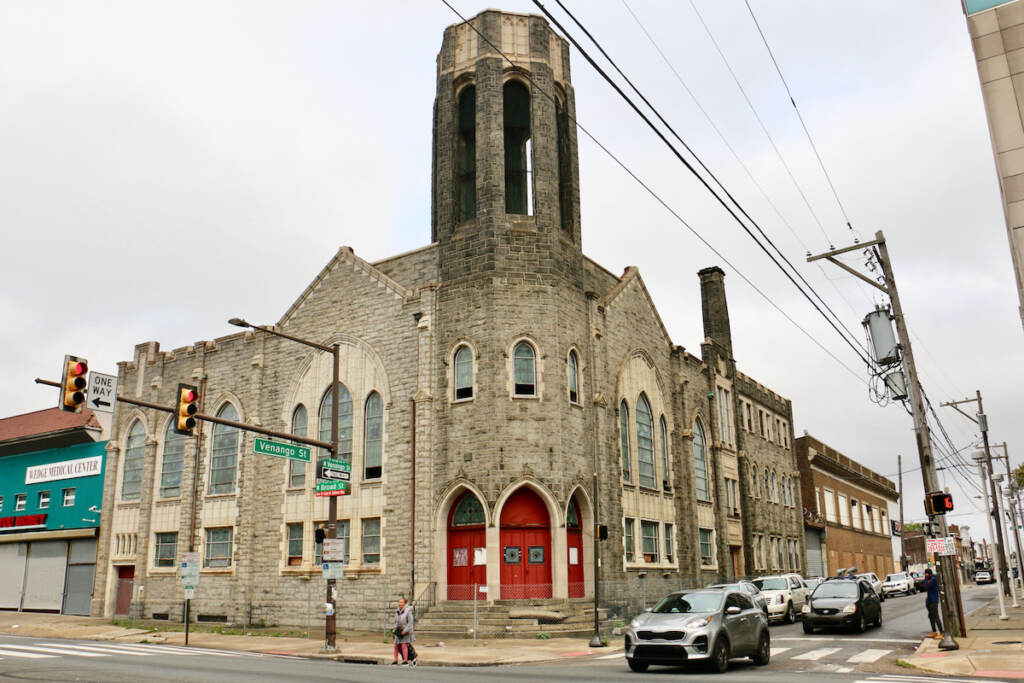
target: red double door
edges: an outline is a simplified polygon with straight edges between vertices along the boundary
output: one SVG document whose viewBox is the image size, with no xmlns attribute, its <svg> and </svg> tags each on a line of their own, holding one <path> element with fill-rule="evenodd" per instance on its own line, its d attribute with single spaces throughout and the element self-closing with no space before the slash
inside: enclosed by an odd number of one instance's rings
<svg viewBox="0 0 1024 683">
<path fill-rule="evenodd" d="M 482 506 L 472 493 L 467 492 L 452 508 L 449 517 L 447 537 L 447 600 L 474 600 L 474 589 L 478 600 L 487 600 L 486 543 L 486 534 Z"/>
<path fill-rule="evenodd" d="M 552 593 L 551 544 L 550 519 L 546 507 L 537 494 L 525 487 L 512 494 L 503 507 L 500 524 L 501 599 L 551 598 Z"/>
<path fill-rule="evenodd" d="M 583 559 L 583 543 L 579 510 L 575 498 L 570 503 L 567 512 L 567 556 L 568 578 L 568 598 L 579 598 L 584 597 L 585 593 Z"/>
</svg>

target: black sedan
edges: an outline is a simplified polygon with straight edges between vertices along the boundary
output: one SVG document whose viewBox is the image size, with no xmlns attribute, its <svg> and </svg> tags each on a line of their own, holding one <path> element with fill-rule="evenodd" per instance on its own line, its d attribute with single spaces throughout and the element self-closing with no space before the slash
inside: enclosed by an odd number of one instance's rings
<svg viewBox="0 0 1024 683">
<path fill-rule="evenodd" d="M 870 585 L 863 580 L 835 578 L 824 581 L 814 591 L 803 610 L 803 629 L 805 633 L 813 633 L 816 628 L 841 627 L 851 627 L 862 634 L 870 623 L 880 627 L 882 623 L 882 610 L 880 598 Z"/>
</svg>

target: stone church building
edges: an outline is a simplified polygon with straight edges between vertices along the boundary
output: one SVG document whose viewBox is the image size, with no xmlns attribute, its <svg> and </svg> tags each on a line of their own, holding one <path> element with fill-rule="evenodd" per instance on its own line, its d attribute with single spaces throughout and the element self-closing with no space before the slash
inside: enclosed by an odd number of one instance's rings
<svg viewBox="0 0 1024 683">
<path fill-rule="evenodd" d="M 641 592 L 653 599 L 672 589 L 780 569 L 799 571 L 805 555 L 790 402 L 738 370 L 734 361 L 722 270 L 713 266 L 699 272 L 705 342 L 694 352 L 673 344 L 636 267 L 616 275 L 582 254 L 577 141 L 568 45 L 540 17 L 488 10 L 470 20 L 514 65 L 464 23 L 446 28 L 438 60 L 433 132 L 431 244 L 372 264 L 342 247 L 275 324 L 283 333 L 341 347 L 340 450 L 352 467 L 351 494 L 338 499 L 338 536 L 347 539 L 348 558 L 339 589 L 338 628 L 375 626 L 399 594 L 414 595 L 424 608 L 476 598 L 488 601 L 551 599 L 571 606 L 593 598 L 595 564 L 599 564 L 601 604 L 619 614 L 638 608 Z M 93 614 L 182 619 L 183 595 L 176 564 L 192 544 L 203 564 L 191 611 L 201 620 L 305 625 L 311 592 L 316 621 L 322 617 L 323 581 L 314 529 L 328 517 L 328 499 L 314 496 L 314 466 L 253 453 L 253 433 L 201 422 L 195 438 L 175 435 L 167 413 L 118 404 L 109 444 Z M 201 386 L 202 413 L 330 440 L 331 355 L 251 330 L 172 350 L 145 342 L 118 368 L 121 394 L 170 407 L 179 381 Z M 595 523 L 608 525 L 608 539 L 594 543 Z"/>
</svg>

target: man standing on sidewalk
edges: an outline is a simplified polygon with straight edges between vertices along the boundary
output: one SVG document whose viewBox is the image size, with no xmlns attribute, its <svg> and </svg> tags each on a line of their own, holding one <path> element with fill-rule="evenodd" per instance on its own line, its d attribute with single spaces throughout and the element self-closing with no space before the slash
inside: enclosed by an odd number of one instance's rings
<svg viewBox="0 0 1024 683">
<path fill-rule="evenodd" d="M 934 576 L 931 569 L 927 568 L 924 573 L 925 577 L 923 585 L 924 590 L 927 591 L 925 603 L 932 631 L 926 636 L 935 639 L 942 639 L 943 627 L 939 612 L 939 590 L 937 577 Z"/>
</svg>

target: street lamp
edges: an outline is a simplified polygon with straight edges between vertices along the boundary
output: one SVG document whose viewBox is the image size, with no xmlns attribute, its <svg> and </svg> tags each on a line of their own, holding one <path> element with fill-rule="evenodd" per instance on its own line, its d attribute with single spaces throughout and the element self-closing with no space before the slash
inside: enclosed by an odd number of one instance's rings
<svg viewBox="0 0 1024 683">
<path fill-rule="evenodd" d="M 988 454 L 983 450 L 975 450 L 972 454 L 972 459 L 978 465 L 979 471 L 982 481 L 982 492 L 985 503 L 987 524 L 990 537 L 995 538 L 993 527 L 991 508 L 989 501 L 988 491 L 985 487 L 986 481 L 986 465 L 988 462 Z M 993 553 L 994 567 L 994 575 L 996 579 L 1000 611 L 999 620 L 1005 620 L 1009 619 L 1006 614 L 1000 575 L 1000 570 L 998 553 Z"/>
<path fill-rule="evenodd" d="M 340 345 L 336 343 L 330 346 L 307 340 L 283 333 L 268 326 L 254 325 L 242 318 L 233 317 L 227 321 L 229 325 L 257 330 L 323 351 L 333 354 L 332 410 L 331 421 L 331 445 L 330 450 L 333 458 L 337 459 L 339 452 L 339 396 L 340 374 Z M 325 650 L 332 651 L 336 649 L 336 626 L 335 579 L 330 577 L 327 581 L 326 601 L 331 606 L 325 618 Z M 326 539 L 335 539 L 337 527 L 337 499 L 333 495 L 329 497 L 328 510 L 328 521 L 326 533 Z"/>
</svg>

